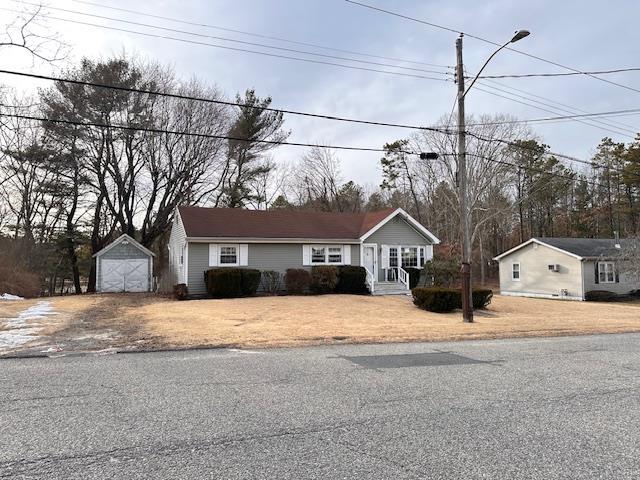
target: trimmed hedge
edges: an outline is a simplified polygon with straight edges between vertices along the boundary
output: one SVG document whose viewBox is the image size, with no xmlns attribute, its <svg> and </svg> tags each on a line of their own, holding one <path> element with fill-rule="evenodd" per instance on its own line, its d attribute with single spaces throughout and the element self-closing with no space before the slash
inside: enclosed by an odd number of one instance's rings
<svg viewBox="0 0 640 480">
<path fill-rule="evenodd" d="M 420 308 L 430 311 L 441 313 L 453 311 L 462 307 L 462 302 L 461 291 L 457 289 L 441 287 L 418 287 L 412 289 L 413 303 Z M 488 289 L 474 289 L 472 295 L 472 303 L 474 309 L 484 309 L 490 304 L 493 296 L 492 290 Z"/>
<path fill-rule="evenodd" d="M 338 269 L 336 266 L 326 265 L 321 265 L 317 266 L 313 266 L 311 270 L 311 282 L 310 287 L 311 291 L 317 294 L 323 294 L 332 293 L 336 288 L 338 281 Z"/>
<path fill-rule="evenodd" d="M 619 300 L 619 296 L 617 293 L 608 291 L 600 290 L 593 290 L 585 293 L 585 301 L 604 302 L 611 302 Z"/>
<path fill-rule="evenodd" d="M 461 295 L 460 290 L 451 288 L 435 287 L 417 287 L 412 289 L 413 303 L 420 308 L 426 310 L 439 313 L 451 312 L 460 306 L 461 302 Z"/>
<path fill-rule="evenodd" d="M 418 284 L 420 279 L 421 273 L 422 270 L 418 268 L 417 268 L 408 267 L 403 269 L 409 274 L 409 288 L 411 289 L 416 288 Z"/>
<path fill-rule="evenodd" d="M 336 292 L 346 294 L 370 294 L 366 279 L 367 274 L 365 268 L 361 266 L 340 266 L 338 274 L 338 281 L 336 287 Z"/>
<path fill-rule="evenodd" d="M 493 295 L 493 291 L 489 289 L 474 289 L 472 293 L 472 301 L 474 309 L 485 309 L 491 302 Z M 460 306 L 461 309 L 461 303 Z"/>
<path fill-rule="evenodd" d="M 261 274 L 259 270 L 253 269 L 231 268 L 214 268 L 206 271 L 204 275 L 207 292 L 215 298 L 235 298 L 254 295 L 256 293 L 260 280 Z"/>
<path fill-rule="evenodd" d="M 285 284 L 288 294 L 301 294 L 306 292 L 309 288 L 311 281 L 311 274 L 307 270 L 303 269 L 287 269 L 285 276 Z"/>
</svg>

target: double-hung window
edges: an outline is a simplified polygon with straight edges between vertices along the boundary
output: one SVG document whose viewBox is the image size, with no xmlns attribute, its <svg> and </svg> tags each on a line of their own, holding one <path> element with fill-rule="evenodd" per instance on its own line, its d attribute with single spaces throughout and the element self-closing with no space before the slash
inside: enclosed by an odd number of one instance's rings
<svg viewBox="0 0 640 480">
<path fill-rule="evenodd" d="M 418 247 L 402 247 L 402 268 L 418 268 Z"/>
<path fill-rule="evenodd" d="M 220 245 L 219 252 L 219 265 L 223 265 L 230 266 L 239 264 L 238 259 L 238 245 Z"/>
<path fill-rule="evenodd" d="M 344 260 L 343 246 L 339 245 L 313 245 L 311 248 L 311 264 L 342 264 Z"/>
<path fill-rule="evenodd" d="M 389 266 L 390 268 L 394 268 L 398 267 L 398 247 L 390 247 L 389 250 Z"/>
<path fill-rule="evenodd" d="M 598 262 L 598 267 L 599 283 L 615 283 L 615 266 L 614 262 Z"/>
<path fill-rule="evenodd" d="M 512 266 L 512 280 L 515 281 L 520 281 L 520 263 L 513 263 Z"/>
</svg>

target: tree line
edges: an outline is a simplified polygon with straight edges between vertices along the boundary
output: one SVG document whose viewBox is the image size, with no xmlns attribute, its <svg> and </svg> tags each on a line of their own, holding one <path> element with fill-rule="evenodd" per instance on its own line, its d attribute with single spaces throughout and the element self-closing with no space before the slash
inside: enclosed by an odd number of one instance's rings
<svg viewBox="0 0 640 480">
<path fill-rule="evenodd" d="M 195 78 L 184 82 L 171 68 L 124 55 L 104 60 L 85 59 L 65 72 L 64 77 L 82 82 L 119 86 L 127 91 L 57 81 L 28 98 L 4 92 L 1 112 L 19 117 L 0 116 L 0 253 L 6 263 L 38 275 L 48 291 L 55 291 L 60 279 L 69 279 L 75 292 L 83 290 L 82 279 L 87 278 L 86 290 L 95 291 L 95 273 L 91 257 L 121 233 L 127 233 L 159 254 L 161 269 L 166 252 L 166 240 L 176 206 L 185 204 L 237 208 L 281 208 L 349 212 L 400 206 L 440 237 L 454 257 L 459 238 L 456 153 L 457 136 L 425 129 L 384 144 L 384 154 L 374 160 L 383 171 L 380 185 L 366 185 L 344 178 L 337 153 L 320 145 L 310 149 L 288 166 L 276 160 L 277 145 L 290 137 L 282 113 L 268 109 L 273 100 L 250 89 L 229 100 L 220 89 Z M 604 137 L 587 166 L 556 157 L 528 126 L 505 115 L 485 115 L 469 119 L 468 162 L 475 262 L 482 280 L 492 273 L 490 258 L 530 236 L 565 236 L 602 237 L 638 235 L 640 217 L 640 139 L 625 145 Z M 438 160 L 422 160 L 409 152 L 439 152 Z M 62 120 L 66 123 L 34 120 L 18 116 Z M 177 98 L 148 92 L 175 94 L 193 99 Z M 219 100 L 224 103 L 204 102 L 195 98 Z"/>
</svg>

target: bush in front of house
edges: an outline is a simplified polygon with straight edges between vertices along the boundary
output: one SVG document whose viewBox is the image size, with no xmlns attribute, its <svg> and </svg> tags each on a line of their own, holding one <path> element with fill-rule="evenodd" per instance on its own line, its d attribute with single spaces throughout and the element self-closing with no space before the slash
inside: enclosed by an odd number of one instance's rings
<svg viewBox="0 0 640 480">
<path fill-rule="evenodd" d="M 614 292 L 607 291 L 603 290 L 593 290 L 585 293 L 585 301 L 602 302 L 611 302 L 619 300 L 619 295 Z"/>
<path fill-rule="evenodd" d="M 370 294 L 366 278 L 367 276 L 366 269 L 361 266 L 340 266 L 338 273 L 338 281 L 335 290 L 337 293 L 348 294 Z"/>
<path fill-rule="evenodd" d="M 270 270 L 268 271 L 263 271 L 261 275 L 261 283 L 262 291 L 267 294 L 274 295 L 281 291 L 282 287 L 282 274 L 277 271 Z"/>
<path fill-rule="evenodd" d="M 182 283 L 174 285 L 173 290 L 173 294 L 175 299 L 178 300 L 187 300 L 188 298 L 188 288 L 186 284 Z"/>
<path fill-rule="evenodd" d="M 491 302 L 493 295 L 493 291 L 489 289 L 483 289 L 479 288 L 477 289 L 473 289 L 472 296 L 472 303 L 474 309 L 485 309 Z M 461 303 L 460 306 L 461 309 Z"/>
<path fill-rule="evenodd" d="M 215 298 L 236 298 L 242 296 L 242 274 L 239 268 L 213 268 L 205 271 L 205 283 L 209 294 Z"/>
<path fill-rule="evenodd" d="M 254 295 L 259 285 L 261 276 L 260 271 L 255 269 L 233 268 L 213 268 L 206 271 L 204 275 L 207 292 L 215 298 L 235 298 Z"/>
<path fill-rule="evenodd" d="M 311 281 L 310 288 L 313 293 L 320 294 L 325 294 L 334 292 L 338 281 L 338 269 L 336 266 L 326 265 L 319 265 L 317 266 L 313 266 L 311 270 Z"/>
<path fill-rule="evenodd" d="M 439 287 L 417 287 L 412 289 L 413 303 L 418 307 L 425 310 L 438 313 L 444 313 L 453 311 L 461 305 L 461 295 L 460 290 L 451 288 Z"/>
<path fill-rule="evenodd" d="M 311 274 L 306 269 L 286 269 L 285 282 L 286 289 L 289 294 L 303 294 L 308 290 L 311 282 Z"/>
<path fill-rule="evenodd" d="M 257 269 L 243 268 L 240 269 L 241 273 L 241 290 L 243 296 L 251 296 L 255 295 L 257 291 L 260 284 L 261 278 L 261 271 Z"/>
<path fill-rule="evenodd" d="M 450 287 L 458 282 L 460 271 L 459 261 L 455 258 L 449 259 L 437 259 L 435 258 L 424 263 L 424 269 L 426 278 L 433 286 Z"/>
<path fill-rule="evenodd" d="M 409 288 L 412 289 L 418 286 L 421 274 L 421 269 L 417 268 L 407 267 L 403 269 L 409 274 Z"/>
</svg>

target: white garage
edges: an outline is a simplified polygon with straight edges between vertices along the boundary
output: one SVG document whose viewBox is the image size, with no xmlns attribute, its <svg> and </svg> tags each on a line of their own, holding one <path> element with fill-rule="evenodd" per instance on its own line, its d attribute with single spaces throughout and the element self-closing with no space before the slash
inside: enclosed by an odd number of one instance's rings
<svg viewBox="0 0 640 480">
<path fill-rule="evenodd" d="M 96 288 L 98 292 L 147 292 L 152 290 L 153 284 L 153 258 L 155 254 L 127 235 L 123 235 L 94 255 L 96 263 Z"/>
</svg>

